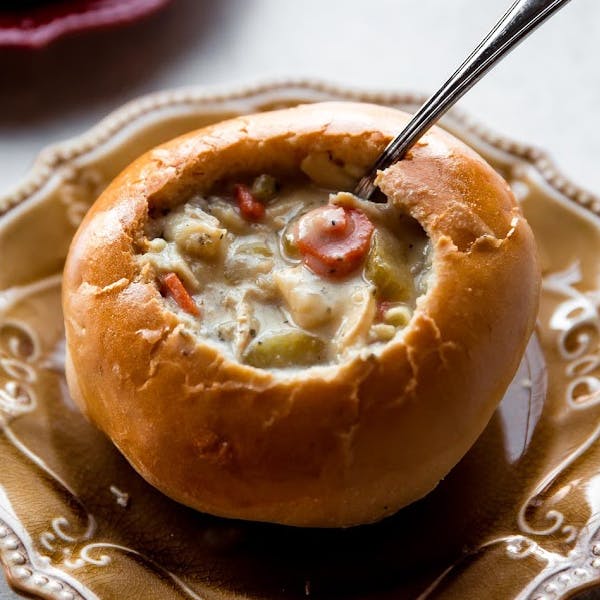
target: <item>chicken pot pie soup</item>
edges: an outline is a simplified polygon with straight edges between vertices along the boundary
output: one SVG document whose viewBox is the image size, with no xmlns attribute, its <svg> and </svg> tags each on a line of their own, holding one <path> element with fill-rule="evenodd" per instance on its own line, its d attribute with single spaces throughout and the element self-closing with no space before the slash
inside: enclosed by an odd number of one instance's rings
<svg viewBox="0 0 600 600">
<path fill-rule="evenodd" d="M 182 205 L 162 210 L 149 219 L 139 261 L 143 274 L 157 282 L 169 306 L 176 311 L 186 326 L 236 361 L 260 368 L 285 368 L 338 363 L 358 352 L 374 352 L 406 328 L 418 299 L 426 290 L 431 267 L 429 239 L 415 220 L 396 207 L 362 201 L 349 193 L 328 191 L 309 181 L 281 181 L 263 173 L 250 184 L 224 185 L 219 193 L 193 196 Z"/>
<path fill-rule="evenodd" d="M 517 368 L 536 319 L 539 274 L 533 237 L 506 182 L 472 150 L 437 127 L 428 132 L 403 160 L 379 173 L 376 182 L 386 203 L 378 205 L 361 201 L 347 192 L 410 117 L 392 109 L 353 103 L 325 103 L 241 117 L 193 132 L 148 152 L 119 175 L 88 212 L 71 245 L 62 283 L 67 346 L 67 380 L 73 397 L 88 417 L 105 432 L 145 479 L 176 500 L 214 515 L 303 526 L 338 527 L 377 521 L 427 494 L 456 464 L 482 432 Z"/>
</svg>

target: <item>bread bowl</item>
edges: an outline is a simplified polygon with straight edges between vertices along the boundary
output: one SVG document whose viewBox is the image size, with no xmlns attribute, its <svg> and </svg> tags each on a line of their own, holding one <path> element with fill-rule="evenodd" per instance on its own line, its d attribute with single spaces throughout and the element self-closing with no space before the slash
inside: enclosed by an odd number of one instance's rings
<svg viewBox="0 0 600 600">
<path fill-rule="evenodd" d="M 389 201 L 384 208 L 369 207 L 343 193 L 329 199 L 327 190 L 348 189 L 409 118 L 390 108 L 351 103 L 323 103 L 233 119 L 186 135 L 148 152 L 119 175 L 89 211 L 72 243 L 64 273 L 63 298 L 67 344 L 67 378 L 72 395 L 88 417 L 105 432 L 144 478 L 173 498 L 199 510 L 222 516 L 304 526 L 337 527 L 377 521 L 427 494 L 461 458 L 481 433 L 515 372 L 536 319 L 539 274 L 533 237 L 505 181 L 473 151 L 438 127 L 429 131 L 403 161 L 378 174 L 377 185 Z M 342 219 L 366 213 L 372 225 L 365 251 L 338 273 L 320 269 L 308 242 L 296 257 L 284 246 L 287 239 L 295 249 L 311 239 L 302 233 L 302 218 L 328 202 Z M 238 299 L 229 308 L 210 287 L 215 283 L 234 294 L 257 287 L 282 314 L 281 322 L 258 317 L 258 327 L 251 327 Z M 282 185 L 254 214 L 251 200 L 244 220 L 244 194 L 266 174 Z M 290 296 L 316 279 L 340 293 L 340 302 L 308 304 Z M 259 235 L 270 254 L 236 270 L 231 250 Z M 387 289 L 398 277 L 380 277 L 373 272 L 390 262 L 408 277 L 402 292 Z M 387 239 L 396 234 L 390 259 L 376 259 L 379 233 Z M 360 306 L 360 331 L 344 328 L 344 317 L 355 304 Z M 274 331 L 285 334 L 267 355 L 257 344 Z M 228 333 L 217 326 L 230 308 L 238 324 Z M 294 207 L 294 193 L 301 210 L 276 212 L 287 202 Z M 300 352 L 279 351 L 294 345 L 300 337 Z M 275 280 L 261 287 L 258 277 Z"/>
</svg>

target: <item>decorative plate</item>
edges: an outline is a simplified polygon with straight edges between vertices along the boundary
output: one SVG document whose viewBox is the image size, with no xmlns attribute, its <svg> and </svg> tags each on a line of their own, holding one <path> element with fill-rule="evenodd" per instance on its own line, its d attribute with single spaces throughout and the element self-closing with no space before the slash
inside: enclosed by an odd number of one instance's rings
<svg viewBox="0 0 600 600">
<path fill-rule="evenodd" d="M 54 40 L 67 34 L 95 29 L 108 28 L 133 22 L 150 14 L 167 5 L 171 0 L 5 0 L 0 6 L 0 47 L 12 47 L 33 49 L 44 47 Z"/>
<path fill-rule="evenodd" d="M 423 99 L 407 94 L 354 92 L 316 83 L 291 82 L 217 93 L 194 90 L 159 93 L 126 105 L 82 137 L 45 150 L 24 185 L 0 201 L 0 344 L 0 554 L 9 584 L 22 593 L 55 600 L 102 598 L 278 599 L 329 598 L 384 600 L 403 598 L 465 599 L 474 598 L 556 600 L 600 582 L 600 261 L 600 201 L 562 178 L 542 152 L 495 136 L 455 111 L 446 118 L 445 126 L 480 151 L 511 183 L 536 234 L 543 268 L 543 289 L 538 328 L 514 381 L 483 435 L 464 459 L 430 495 L 378 524 L 342 530 L 313 530 L 227 520 L 200 514 L 171 501 L 145 483 L 128 465 L 115 448 L 77 412 L 66 390 L 63 369 L 63 331 L 60 307 L 60 273 L 69 242 L 83 214 L 111 178 L 141 152 L 180 133 L 237 114 L 333 98 L 368 101 L 412 110 Z"/>
</svg>

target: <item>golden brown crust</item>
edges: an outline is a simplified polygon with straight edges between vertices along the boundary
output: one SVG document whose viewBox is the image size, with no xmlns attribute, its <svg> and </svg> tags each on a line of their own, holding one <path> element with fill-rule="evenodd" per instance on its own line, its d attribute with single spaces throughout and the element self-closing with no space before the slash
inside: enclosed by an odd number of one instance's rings
<svg viewBox="0 0 600 600">
<path fill-rule="evenodd" d="M 74 397 L 91 419 L 110 436 L 135 468 L 148 480 L 170 496 L 200 510 L 224 516 L 308 526 L 345 526 L 378 520 L 428 493 L 465 453 L 484 428 L 516 370 L 536 317 L 539 279 L 534 240 L 506 183 L 478 155 L 437 127 L 430 131 L 405 159 L 379 175 L 378 184 L 391 201 L 402 206 L 421 223 L 434 245 L 434 283 L 421 300 L 402 341 L 389 343 L 378 357 L 358 358 L 334 367 L 318 368 L 287 378 L 232 362 L 207 345 L 195 341 L 162 300 L 156 286 L 141 279 L 134 255 L 150 206 L 182 202 L 189 191 L 208 190 L 218 178 L 265 172 L 294 173 L 308 152 L 327 150 L 339 159 L 367 167 L 406 121 L 407 115 L 388 108 L 348 103 L 325 103 L 235 119 L 183 136 L 147 153 L 123 172 L 92 207 L 73 241 L 65 271 L 63 297 L 70 365 L 67 376 Z"/>
</svg>

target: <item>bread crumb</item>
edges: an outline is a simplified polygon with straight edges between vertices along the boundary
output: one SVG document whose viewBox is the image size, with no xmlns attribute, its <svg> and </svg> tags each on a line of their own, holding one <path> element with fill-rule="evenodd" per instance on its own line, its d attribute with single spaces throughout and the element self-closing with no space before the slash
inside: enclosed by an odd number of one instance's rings
<svg viewBox="0 0 600 600">
<path fill-rule="evenodd" d="M 116 503 L 124 508 L 127 508 L 129 504 L 129 494 L 121 490 L 112 484 L 109 489 L 111 493 L 116 497 Z"/>
</svg>

